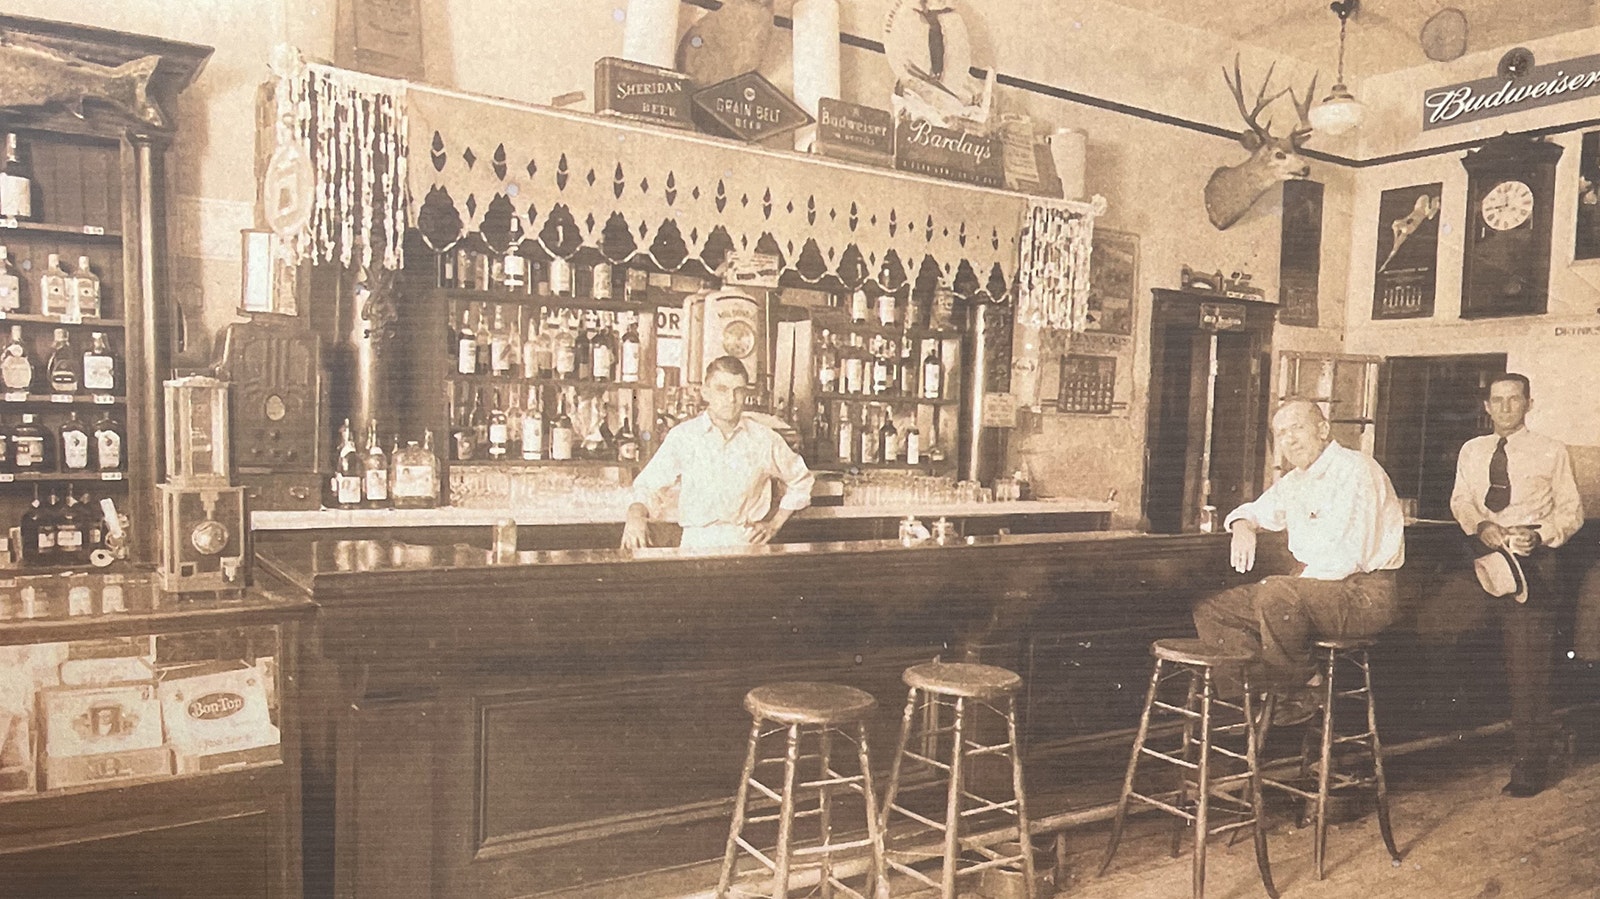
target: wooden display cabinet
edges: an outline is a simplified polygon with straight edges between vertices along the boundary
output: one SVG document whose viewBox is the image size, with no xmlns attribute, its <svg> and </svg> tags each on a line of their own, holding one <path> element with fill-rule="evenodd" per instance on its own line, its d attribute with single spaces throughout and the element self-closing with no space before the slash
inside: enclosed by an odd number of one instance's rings
<svg viewBox="0 0 1600 899">
<path fill-rule="evenodd" d="M 32 387 L 0 391 L 0 427 L 10 430 L 31 414 L 48 433 L 46 464 L 18 469 L 10 455 L 0 467 L 0 535 L 16 526 L 36 495 L 87 496 L 96 504 L 107 498 L 130 520 L 126 555 L 136 564 L 154 560 L 159 528 L 155 496 L 161 456 L 160 385 L 168 370 L 174 328 L 156 261 L 165 256 L 162 156 L 171 131 L 150 126 L 90 97 L 80 118 L 61 105 L 0 109 L 0 131 L 15 133 L 33 181 L 31 218 L 0 218 L 0 237 L 21 284 L 21 308 L 2 314 L 0 340 L 16 329 L 37 373 Z M 210 48 L 101 29 L 12 16 L 0 16 L 0 31 L 58 54 L 96 65 L 115 66 L 148 56 L 160 57 L 148 85 L 149 98 L 170 117 L 174 96 L 192 81 L 212 52 Z M 104 335 L 121 371 L 112 390 L 54 392 L 43 374 L 50 361 L 55 329 L 64 329 L 78 363 L 96 331 Z M 56 254 L 70 275 L 83 259 L 100 280 L 102 305 L 98 318 L 43 314 L 40 277 L 49 255 Z M 90 429 L 102 418 L 119 423 L 123 434 L 120 464 L 101 470 L 92 446 L 87 470 L 64 470 L 59 429 L 74 416 Z M 83 562 L 55 564 L 44 558 L 38 567 L 61 568 Z"/>
</svg>

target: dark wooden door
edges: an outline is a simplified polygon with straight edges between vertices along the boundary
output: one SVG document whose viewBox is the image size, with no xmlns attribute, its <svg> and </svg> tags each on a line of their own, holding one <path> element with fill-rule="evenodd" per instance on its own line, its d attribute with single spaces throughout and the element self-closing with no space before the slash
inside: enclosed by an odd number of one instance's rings
<svg viewBox="0 0 1600 899">
<path fill-rule="evenodd" d="M 1152 327 L 1152 366 L 1147 431 L 1144 513 L 1152 532 L 1173 533 L 1196 530 L 1206 482 L 1206 418 L 1208 405 L 1212 416 L 1209 476 L 1211 489 L 1209 500 L 1220 516 L 1259 493 L 1264 465 L 1267 401 L 1264 377 L 1275 311 L 1272 305 L 1156 289 Z M 1210 378 L 1213 336 L 1216 340 L 1214 388 Z"/>
<path fill-rule="evenodd" d="M 1482 402 L 1489 379 L 1507 370 L 1505 354 L 1413 357 L 1392 357 L 1385 362 L 1380 375 L 1379 423 L 1376 455 L 1389 474 L 1400 497 L 1417 499 L 1419 518 L 1450 519 L 1449 501 L 1459 449 L 1466 440 L 1491 430 Z"/>
</svg>

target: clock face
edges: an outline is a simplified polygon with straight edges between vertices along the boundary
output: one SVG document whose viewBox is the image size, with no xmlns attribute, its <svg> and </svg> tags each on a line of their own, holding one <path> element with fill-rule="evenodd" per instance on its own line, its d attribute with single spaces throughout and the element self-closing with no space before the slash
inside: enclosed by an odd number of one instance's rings
<svg viewBox="0 0 1600 899">
<path fill-rule="evenodd" d="M 1485 224 L 1498 231 L 1506 231 L 1517 227 L 1529 220 L 1534 210 L 1535 200 L 1533 191 L 1525 182 L 1513 179 L 1499 182 L 1485 195 L 1481 204 L 1481 214 Z"/>
</svg>

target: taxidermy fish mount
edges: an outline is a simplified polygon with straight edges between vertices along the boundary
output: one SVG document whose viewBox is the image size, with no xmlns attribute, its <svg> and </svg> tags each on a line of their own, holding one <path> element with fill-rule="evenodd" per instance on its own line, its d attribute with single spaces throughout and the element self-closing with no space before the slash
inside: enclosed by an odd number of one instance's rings
<svg viewBox="0 0 1600 899">
<path fill-rule="evenodd" d="M 122 115 L 156 128 L 166 128 L 166 120 L 160 108 L 147 94 L 148 82 L 160 61 L 159 56 L 146 56 L 115 67 L 88 62 L 27 41 L 6 37 L 0 44 L 0 108 L 47 107 L 64 108 L 80 119 L 85 117 L 85 101 L 93 101 L 110 107 Z"/>
</svg>

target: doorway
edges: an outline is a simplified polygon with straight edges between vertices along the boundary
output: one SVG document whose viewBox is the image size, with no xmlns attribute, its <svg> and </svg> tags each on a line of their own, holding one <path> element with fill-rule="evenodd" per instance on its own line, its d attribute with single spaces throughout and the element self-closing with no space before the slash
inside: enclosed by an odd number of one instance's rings
<svg viewBox="0 0 1600 899">
<path fill-rule="evenodd" d="M 1204 505 L 1215 506 L 1216 525 L 1230 509 L 1258 495 L 1264 468 L 1270 346 L 1275 306 L 1158 288 L 1154 293 L 1152 324 L 1152 357 L 1143 512 L 1152 533 L 1176 533 L 1199 530 Z"/>
<path fill-rule="evenodd" d="M 1492 430 L 1482 402 L 1490 379 L 1506 371 L 1506 354 L 1389 357 L 1380 376 L 1376 456 L 1388 473 L 1400 498 L 1417 498 L 1419 518 L 1448 520 L 1452 517 L 1449 506 L 1459 449 L 1469 439 Z"/>
</svg>

